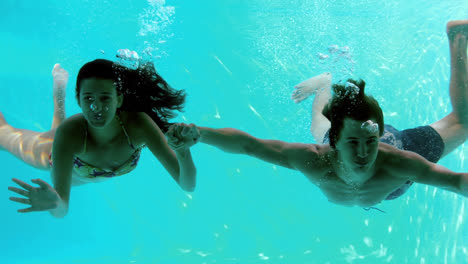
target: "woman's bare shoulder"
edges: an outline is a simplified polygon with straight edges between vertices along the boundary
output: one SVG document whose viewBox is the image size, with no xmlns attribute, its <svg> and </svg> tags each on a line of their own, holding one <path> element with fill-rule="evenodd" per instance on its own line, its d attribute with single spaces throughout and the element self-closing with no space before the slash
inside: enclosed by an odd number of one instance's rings
<svg viewBox="0 0 468 264">
<path fill-rule="evenodd" d="M 56 138 L 62 141 L 66 141 L 68 145 L 73 146 L 71 145 L 79 146 L 83 141 L 84 143 L 84 138 L 86 134 L 86 121 L 82 114 L 76 114 L 64 120 L 59 126 L 56 133 Z"/>
<path fill-rule="evenodd" d="M 121 120 L 126 128 L 131 129 L 139 129 L 157 126 L 156 124 L 150 116 L 144 112 L 121 112 L 119 116 L 120 116 Z"/>
<path fill-rule="evenodd" d="M 143 112 L 121 112 L 119 116 L 120 116 L 122 122 L 129 135 L 134 142 L 134 144 L 140 145 L 147 141 L 144 139 L 150 134 L 152 135 L 159 134 L 158 132 L 159 128 L 149 115 Z"/>
<path fill-rule="evenodd" d="M 150 118 L 149 115 L 144 112 L 121 112 L 120 111 L 119 116 L 124 125 L 131 126 L 137 126 L 141 124 L 141 122 L 144 122 L 148 120 L 151 120 L 151 116 Z"/>
<path fill-rule="evenodd" d="M 60 127 L 65 130 L 74 130 L 75 133 L 76 131 L 77 130 L 81 130 L 86 128 L 86 120 L 85 120 L 83 115 L 81 114 L 76 114 L 74 115 L 69 117 L 62 122 L 59 127 Z"/>
</svg>

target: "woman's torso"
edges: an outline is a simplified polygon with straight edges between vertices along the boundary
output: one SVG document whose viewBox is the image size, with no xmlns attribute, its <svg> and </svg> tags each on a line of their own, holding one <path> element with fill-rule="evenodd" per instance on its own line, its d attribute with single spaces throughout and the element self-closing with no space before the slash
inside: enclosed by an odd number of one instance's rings
<svg viewBox="0 0 468 264">
<path fill-rule="evenodd" d="M 99 182 L 109 178 L 126 174 L 135 169 L 139 159 L 141 151 L 144 145 L 139 139 L 135 130 L 135 125 L 131 117 L 137 113 L 121 112 L 116 118 L 120 125 L 114 129 L 119 129 L 118 133 L 107 142 L 100 142 L 93 137 L 89 130 L 88 124 L 82 115 L 76 115 L 74 120 L 77 124 L 82 132 L 80 134 L 82 145 L 81 151 L 75 154 L 73 162 L 73 178 L 75 182 Z"/>
</svg>

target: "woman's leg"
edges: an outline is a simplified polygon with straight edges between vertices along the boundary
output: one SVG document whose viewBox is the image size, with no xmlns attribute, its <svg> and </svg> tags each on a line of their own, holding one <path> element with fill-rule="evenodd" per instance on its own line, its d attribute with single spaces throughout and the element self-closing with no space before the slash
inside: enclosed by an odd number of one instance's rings
<svg viewBox="0 0 468 264">
<path fill-rule="evenodd" d="M 52 71 L 53 81 L 53 87 L 54 109 L 52 124 L 51 129 L 56 129 L 66 118 L 65 104 L 66 88 L 69 76 L 67 71 L 60 66 L 60 64 L 55 64 Z"/>
<path fill-rule="evenodd" d="M 331 83 L 318 93 L 316 95 L 313 101 L 311 113 L 311 125 L 310 130 L 317 144 L 322 144 L 324 137 L 326 133 L 331 127 L 331 122 L 322 114 L 322 110 L 332 97 L 331 88 Z"/>
<path fill-rule="evenodd" d="M 332 74 L 328 72 L 319 75 L 311 78 L 295 86 L 295 89 L 292 95 L 292 99 L 297 103 L 305 100 L 312 95 L 315 94 L 312 106 L 311 117 L 312 122 L 311 123 L 310 131 L 316 142 L 316 143 L 321 144 L 326 133 L 330 128 L 331 124 L 329 120 L 321 113 L 323 109 L 330 99 L 332 95 L 331 90 Z"/>
<path fill-rule="evenodd" d="M 450 67 L 451 71 L 450 84 L 450 97 L 453 110 L 451 113 L 442 119 L 430 125 L 439 133 L 443 140 L 445 145 L 443 157 L 465 142 L 468 137 L 468 74 L 467 51 L 468 29 L 468 20 L 460 20 L 458 21 L 451 21 L 447 23 L 447 33 L 449 41 L 450 55 Z"/>
<path fill-rule="evenodd" d="M 53 86 L 54 104 L 54 113 L 51 130 L 42 133 L 29 130 L 14 128 L 7 123 L 2 113 L 0 111 L 0 150 L 4 150 L 9 152 L 26 163 L 38 169 L 50 170 L 49 155 L 51 151 L 56 128 L 65 118 L 65 107 L 64 103 L 66 86 L 68 79 L 68 73 L 56 63 L 52 72 L 54 82 Z"/>
</svg>

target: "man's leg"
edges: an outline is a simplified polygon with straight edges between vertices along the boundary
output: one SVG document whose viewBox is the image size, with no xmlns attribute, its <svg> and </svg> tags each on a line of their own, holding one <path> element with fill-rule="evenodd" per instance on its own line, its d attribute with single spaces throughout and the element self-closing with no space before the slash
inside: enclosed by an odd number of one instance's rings
<svg viewBox="0 0 468 264">
<path fill-rule="evenodd" d="M 447 33 L 449 41 L 450 55 L 450 67 L 451 71 L 450 84 L 450 97 L 453 109 L 451 113 L 442 119 L 430 125 L 438 132 L 444 141 L 445 147 L 442 157 L 446 155 L 465 142 L 468 137 L 468 74 L 467 51 L 468 27 L 468 20 L 460 20 L 458 21 L 451 21 L 447 23 Z"/>
</svg>

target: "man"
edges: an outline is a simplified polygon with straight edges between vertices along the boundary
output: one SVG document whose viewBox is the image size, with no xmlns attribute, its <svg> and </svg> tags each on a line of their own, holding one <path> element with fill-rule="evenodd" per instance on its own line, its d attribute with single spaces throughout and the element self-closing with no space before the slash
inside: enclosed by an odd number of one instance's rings
<svg viewBox="0 0 468 264">
<path fill-rule="evenodd" d="M 413 182 L 436 186 L 468 197 L 468 174 L 454 172 L 436 164 L 439 159 L 465 142 L 468 136 L 468 77 L 467 54 L 468 20 L 450 21 L 447 25 L 447 32 L 449 39 L 451 62 L 450 94 L 453 110 L 449 115 L 431 125 L 405 130 L 400 132 L 390 126 L 384 126 L 382 112 L 376 100 L 364 94 L 365 83 L 361 81 L 349 80 L 345 83 L 332 85 L 335 93 L 330 102 L 331 93 L 329 87 L 313 87 L 313 82 L 309 80 L 297 86 L 299 92 L 317 93 L 322 88 L 326 88 L 316 97 L 314 109 L 323 108 L 322 112 L 313 111 L 312 133 L 322 145 L 314 144 L 288 143 L 283 141 L 258 139 L 242 131 L 231 128 L 215 129 L 182 124 L 174 125 L 173 133 L 167 136 L 179 138 L 176 149 L 197 140 L 217 147 L 227 152 L 249 155 L 277 165 L 300 171 L 313 183 L 319 187 L 329 201 L 340 205 L 370 207 L 384 200 L 395 199 L 404 193 Z"/>
</svg>

